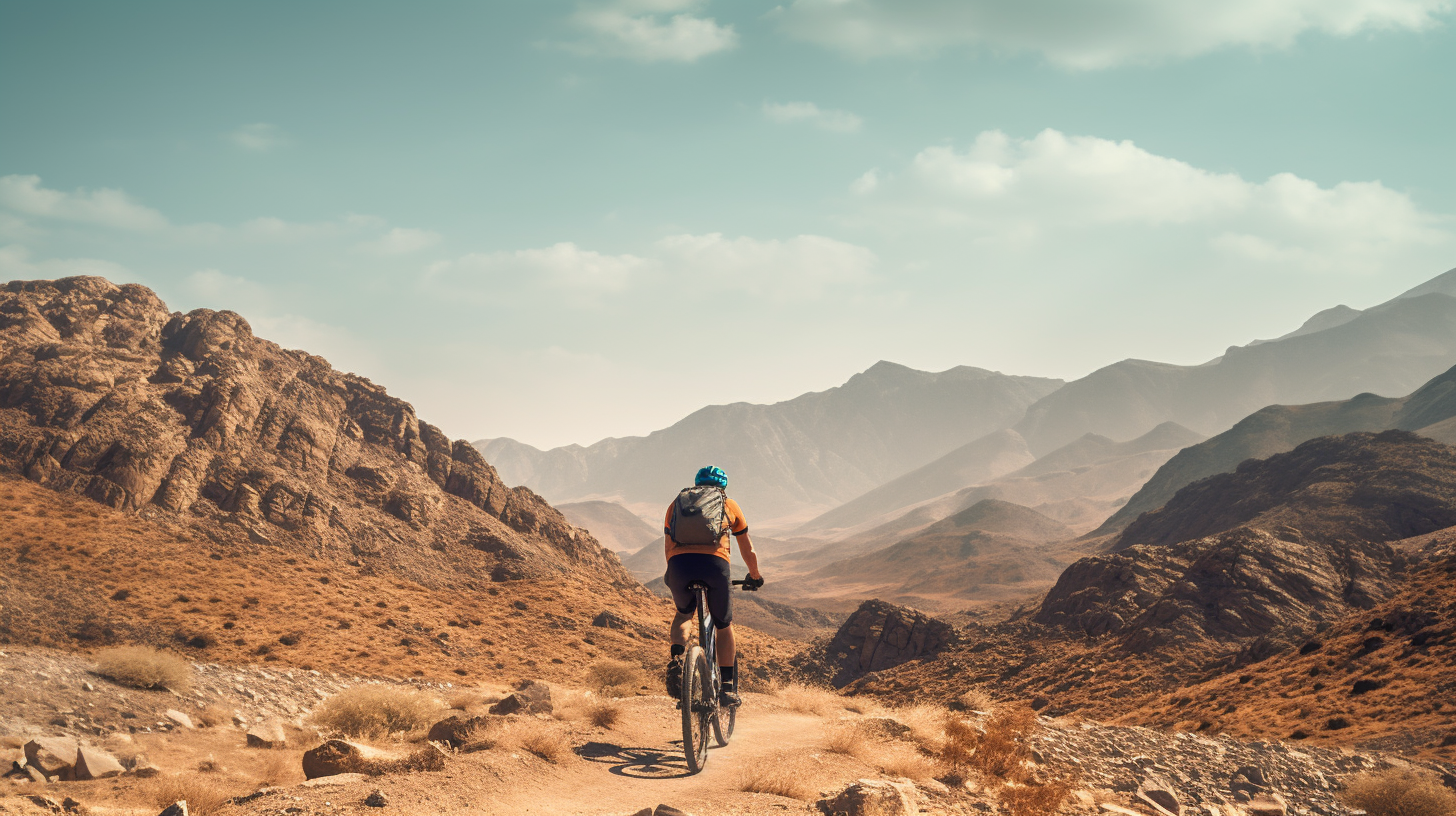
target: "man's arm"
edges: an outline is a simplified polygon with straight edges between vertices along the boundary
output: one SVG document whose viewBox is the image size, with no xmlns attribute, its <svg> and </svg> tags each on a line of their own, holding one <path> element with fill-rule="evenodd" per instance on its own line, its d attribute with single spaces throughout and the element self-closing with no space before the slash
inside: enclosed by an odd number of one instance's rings
<svg viewBox="0 0 1456 816">
<path fill-rule="evenodd" d="M 739 552 L 748 570 L 749 576 L 756 580 L 761 579 L 756 554 L 749 533 L 745 530 L 744 532 L 735 536 L 739 548 Z"/>
</svg>

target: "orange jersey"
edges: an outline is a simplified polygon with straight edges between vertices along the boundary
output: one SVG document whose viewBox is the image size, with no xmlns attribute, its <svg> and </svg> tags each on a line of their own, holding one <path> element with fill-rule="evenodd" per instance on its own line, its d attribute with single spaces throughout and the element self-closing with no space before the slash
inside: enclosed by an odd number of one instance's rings
<svg viewBox="0 0 1456 816">
<path fill-rule="evenodd" d="M 667 551 L 667 558 L 684 553 L 700 553 L 716 555 L 725 560 L 730 560 L 731 550 L 730 532 L 725 531 L 716 545 L 683 545 L 673 541 Z M 725 512 L 728 524 L 727 526 L 732 535 L 742 535 L 748 532 L 748 525 L 739 505 L 731 497 L 725 500 Z M 664 532 L 669 538 L 676 500 L 668 506 L 664 524 Z"/>
</svg>

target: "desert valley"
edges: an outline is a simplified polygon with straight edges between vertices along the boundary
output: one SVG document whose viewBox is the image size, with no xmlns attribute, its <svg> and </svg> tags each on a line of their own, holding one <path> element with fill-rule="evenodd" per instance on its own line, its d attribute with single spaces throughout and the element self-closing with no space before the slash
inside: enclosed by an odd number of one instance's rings
<svg viewBox="0 0 1456 816">
<path fill-rule="evenodd" d="M 1323 312 L 1283 338 L 1237 347 L 1199 367 L 1125 360 L 1068 383 L 963 367 L 930 374 L 883 361 L 836 388 L 775 404 L 709 406 L 654 434 L 543 451 L 508 439 L 452 440 L 380 385 L 255 335 L 245 315 L 227 311 L 173 312 L 148 288 L 94 277 L 9 282 L 0 288 L 0 743 L 5 752 L 0 814 L 530 813 L 1129 814 L 1136 816 L 1443 814 L 1456 798 L 1456 341 L 1456 269 L 1377 307 Z M 700 464 L 721 464 L 748 514 L 767 586 L 735 597 L 745 703 L 733 741 L 698 775 L 684 765 L 677 712 L 661 686 L 671 608 L 663 582 L 662 508 Z"/>
</svg>

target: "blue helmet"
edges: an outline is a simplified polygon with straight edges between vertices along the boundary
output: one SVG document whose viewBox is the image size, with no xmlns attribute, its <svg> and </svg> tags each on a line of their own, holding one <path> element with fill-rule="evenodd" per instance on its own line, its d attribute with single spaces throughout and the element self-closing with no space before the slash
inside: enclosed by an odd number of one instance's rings
<svg viewBox="0 0 1456 816">
<path fill-rule="evenodd" d="M 695 478 L 695 486 L 702 486 L 709 485 L 726 489 L 728 482 L 728 477 L 725 471 L 715 466 L 705 466 L 697 471 Z"/>
</svg>

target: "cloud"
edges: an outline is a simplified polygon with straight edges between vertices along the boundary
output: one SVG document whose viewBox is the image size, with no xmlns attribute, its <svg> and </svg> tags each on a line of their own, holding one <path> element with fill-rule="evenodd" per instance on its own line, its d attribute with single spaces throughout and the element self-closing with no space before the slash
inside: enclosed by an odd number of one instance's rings
<svg viewBox="0 0 1456 816">
<path fill-rule="evenodd" d="M 157 230 L 168 226 L 168 220 L 157 211 L 134 202 L 122 191 L 104 188 L 91 191 L 80 189 L 70 193 L 40 187 L 41 179 L 34 175 L 8 175 L 0 178 L 0 207 L 28 216 L 131 230 Z"/>
<path fill-rule="evenodd" d="M 946 229 L 981 246 L 1056 245 L 1098 246 L 1103 242 L 1184 242 L 1188 252 L 1215 252 L 1263 262 L 1276 262 L 1311 271 L 1367 268 L 1411 248 L 1451 244 L 1451 218 L 1421 211 L 1406 195 L 1374 182 L 1343 182 L 1327 188 L 1285 172 L 1258 183 L 1233 174 L 1213 172 L 1146 151 L 1131 142 L 1067 135 L 1050 128 L 1030 139 L 1014 139 L 998 131 L 983 132 L 967 150 L 940 145 L 923 149 L 899 175 L 870 184 L 855 181 L 870 206 L 869 219 L 910 229 Z"/>
<path fill-rule="evenodd" d="M 1372 30 L 1421 30 L 1436 25 L 1440 16 L 1452 10 L 1452 0 L 1229 0 L 1220 3 L 1197 0 L 1038 0 L 1010 3 L 993 0 L 796 0 L 776 14 L 784 33 L 860 58 L 925 55 L 951 47 L 982 47 L 1002 53 L 1034 52 L 1063 67 L 1086 70 L 1191 57 L 1231 47 L 1286 48 L 1307 31 L 1345 37 Z"/>
<path fill-rule="evenodd" d="M 719 25 L 715 20 L 690 14 L 703 4 L 694 0 L 620 0 L 581 7 L 569 20 L 588 34 L 588 39 L 567 45 L 569 49 L 584 54 L 623 58 L 641 62 L 693 62 L 705 56 L 737 47 L 738 36 L 732 25 Z"/>
<path fill-rule="evenodd" d="M 543 287 L 569 293 L 594 294 L 624 290 L 631 283 L 634 275 L 650 266 L 650 261 L 630 254 L 613 255 L 582 249 L 572 242 L 562 242 L 546 248 L 469 254 L 453 260 L 437 262 L 429 267 L 429 275 L 445 284 L 462 287 L 462 291 L 497 292 L 504 289 L 517 290 L 533 287 Z"/>
<path fill-rule="evenodd" d="M 828 131 L 840 133 L 851 133 L 859 130 L 863 122 L 861 117 L 846 111 L 821 109 L 812 102 L 792 102 L 779 104 L 764 102 L 763 113 L 769 120 L 780 123 L 806 122 Z"/>
<path fill-rule="evenodd" d="M 245 125 L 226 135 L 227 140 L 239 148 L 252 152 L 268 152 L 286 143 L 279 128 L 275 125 L 266 123 L 255 123 Z"/>
<path fill-rule="evenodd" d="M 389 256 L 410 254 L 432 247 L 439 243 L 442 237 L 439 233 L 428 230 L 411 228 L 392 228 L 380 238 L 361 244 L 361 248 L 370 253 Z"/>
<path fill-rule="evenodd" d="M 867 248 L 817 235 L 801 235 L 787 241 L 754 239 L 749 237 L 726 238 L 720 232 L 701 235 L 677 235 L 662 239 L 655 244 L 658 261 L 678 275 L 704 282 L 707 289 L 739 290 L 771 301 L 783 301 L 819 297 L 832 287 L 861 285 L 869 281 L 878 260 L 875 254 Z"/>
<path fill-rule="evenodd" d="M 13 280 L 31 279 L 38 280 L 50 280 L 74 276 L 102 276 L 114 281 L 125 281 L 131 278 L 131 273 L 126 267 L 111 261 L 89 258 L 59 258 L 32 260 L 28 247 L 12 244 L 0 248 L 0 279 Z"/>
</svg>

